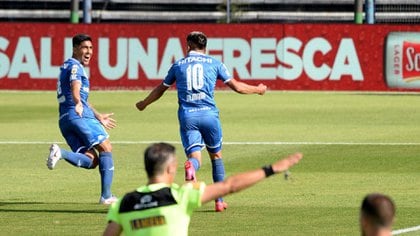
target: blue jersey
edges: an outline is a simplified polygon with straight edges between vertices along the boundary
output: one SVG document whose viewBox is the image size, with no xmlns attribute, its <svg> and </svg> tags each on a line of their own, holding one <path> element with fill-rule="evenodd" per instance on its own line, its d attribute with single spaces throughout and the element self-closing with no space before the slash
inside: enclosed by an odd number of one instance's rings
<svg viewBox="0 0 420 236">
<path fill-rule="evenodd" d="M 177 86 L 179 108 L 178 113 L 180 117 L 196 116 L 200 116 L 208 112 L 218 112 L 214 99 L 214 89 L 218 78 L 225 83 L 231 79 L 231 76 L 224 64 L 218 60 L 210 56 L 193 51 L 190 51 L 186 57 L 179 60 L 173 64 L 164 80 L 164 85 L 169 87 L 176 82 L 176 88 Z"/>
<path fill-rule="evenodd" d="M 67 117 L 67 119 L 71 119 L 80 118 L 75 111 L 75 104 L 73 100 L 71 88 L 71 83 L 74 81 L 79 81 L 81 84 L 80 96 L 83 107 L 83 112 L 82 117 L 87 118 L 95 118 L 94 113 L 88 104 L 89 88 L 89 79 L 81 63 L 77 59 L 71 58 L 64 62 L 64 63 L 60 68 L 60 73 L 59 78 L 57 84 L 57 97 L 59 104 L 59 113 L 60 119 Z"/>
</svg>

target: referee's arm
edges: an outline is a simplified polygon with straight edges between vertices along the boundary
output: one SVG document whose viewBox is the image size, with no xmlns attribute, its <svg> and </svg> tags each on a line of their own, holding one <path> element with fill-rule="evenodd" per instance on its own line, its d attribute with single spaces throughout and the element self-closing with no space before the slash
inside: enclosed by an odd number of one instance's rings
<svg viewBox="0 0 420 236">
<path fill-rule="evenodd" d="M 116 222 L 110 221 L 107 226 L 103 234 L 103 236 L 114 236 L 121 235 L 122 231 L 122 227 L 118 224 Z"/>
<path fill-rule="evenodd" d="M 303 154 L 299 153 L 295 153 L 270 165 L 263 168 L 258 169 L 234 175 L 228 178 L 222 182 L 218 182 L 207 186 L 206 187 L 203 194 L 201 198 L 201 202 L 205 203 L 226 195 L 237 192 L 252 186 L 253 185 L 271 175 L 274 174 L 285 171 L 299 162 L 303 158 Z"/>
</svg>

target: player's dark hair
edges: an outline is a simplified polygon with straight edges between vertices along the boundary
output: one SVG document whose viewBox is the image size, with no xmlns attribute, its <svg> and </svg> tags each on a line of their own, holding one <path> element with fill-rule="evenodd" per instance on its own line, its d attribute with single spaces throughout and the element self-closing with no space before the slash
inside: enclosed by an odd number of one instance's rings
<svg viewBox="0 0 420 236">
<path fill-rule="evenodd" d="M 91 37 L 89 35 L 85 34 L 79 34 L 75 35 L 72 39 L 72 43 L 73 47 L 77 47 L 78 46 L 84 41 L 92 41 Z"/>
<path fill-rule="evenodd" d="M 369 220 L 373 224 L 378 227 L 389 227 L 392 225 L 395 214 L 395 206 L 391 198 L 385 195 L 377 193 L 373 193 L 367 195 L 363 200 L 361 208 L 361 212 L 362 216 Z"/>
<path fill-rule="evenodd" d="M 202 50 L 206 48 L 207 42 L 207 36 L 203 33 L 198 31 L 194 31 L 190 33 L 189 33 L 187 37 L 187 43 L 191 50 L 197 49 Z"/>
<path fill-rule="evenodd" d="M 168 161 L 171 157 L 175 155 L 175 148 L 173 145 L 166 143 L 155 143 L 150 146 L 145 150 L 144 155 L 144 161 L 145 169 L 149 178 L 157 175 L 163 173 L 164 169 L 164 163 Z"/>
</svg>

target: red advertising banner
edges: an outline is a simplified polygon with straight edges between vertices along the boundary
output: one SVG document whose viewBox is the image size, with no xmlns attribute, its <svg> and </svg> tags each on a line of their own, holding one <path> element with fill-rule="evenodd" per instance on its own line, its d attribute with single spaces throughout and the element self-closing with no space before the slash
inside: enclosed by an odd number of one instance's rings
<svg viewBox="0 0 420 236">
<path fill-rule="evenodd" d="M 87 72 L 91 75 L 91 89 L 143 89 L 153 87 L 163 79 L 172 63 L 185 55 L 185 38 L 189 32 L 197 30 L 206 33 L 208 37 L 208 54 L 222 60 L 237 79 L 253 84 L 263 82 L 272 90 L 342 90 L 383 91 L 401 89 L 395 86 L 388 87 L 385 74 L 387 65 L 392 66 L 392 61 L 385 63 L 386 59 L 395 60 L 395 52 L 386 50 L 387 37 L 392 32 L 420 32 L 420 25 L 364 25 L 342 24 L 89 24 L 62 24 L 0 23 L 0 89 L 33 90 L 55 90 L 60 64 L 72 55 L 71 37 L 78 33 L 87 33 L 93 37 L 94 54 Z M 412 55 L 406 60 L 402 51 L 401 63 L 411 63 L 414 69 L 403 73 L 412 73 L 404 76 L 416 77 L 420 70 L 420 56 L 415 54 L 418 50 L 408 46 L 416 44 L 412 42 L 404 44 Z"/>
</svg>

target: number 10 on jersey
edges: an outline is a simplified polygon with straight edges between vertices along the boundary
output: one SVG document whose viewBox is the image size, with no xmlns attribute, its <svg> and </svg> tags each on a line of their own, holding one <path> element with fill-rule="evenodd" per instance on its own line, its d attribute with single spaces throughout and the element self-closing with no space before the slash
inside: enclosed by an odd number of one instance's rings
<svg viewBox="0 0 420 236">
<path fill-rule="evenodd" d="M 204 76 L 203 65 L 201 64 L 192 64 L 194 65 L 189 64 L 186 70 L 187 84 L 187 90 L 197 90 L 201 89 L 204 85 Z"/>
</svg>

